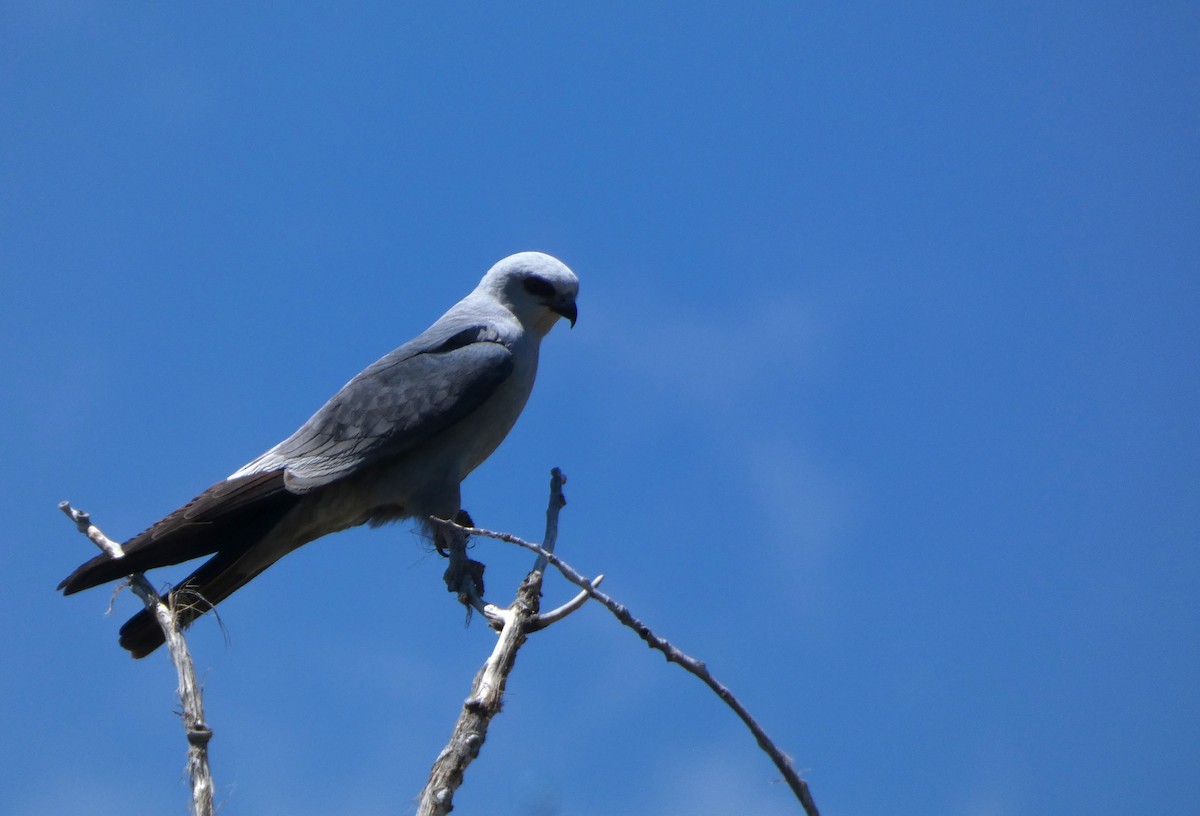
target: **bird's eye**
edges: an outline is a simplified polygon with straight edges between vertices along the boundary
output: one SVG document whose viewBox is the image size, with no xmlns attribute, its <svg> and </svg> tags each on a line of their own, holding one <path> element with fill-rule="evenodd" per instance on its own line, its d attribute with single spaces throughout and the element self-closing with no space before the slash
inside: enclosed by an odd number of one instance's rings
<svg viewBox="0 0 1200 816">
<path fill-rule="evenodd" d="M 531 276 L 524 279 L 523 284 L 526 291 L 535 297 L 544 298 L 552 297 L 556 294 L 553 285 L 544 279 L 536 276 Z"/>
</svg>

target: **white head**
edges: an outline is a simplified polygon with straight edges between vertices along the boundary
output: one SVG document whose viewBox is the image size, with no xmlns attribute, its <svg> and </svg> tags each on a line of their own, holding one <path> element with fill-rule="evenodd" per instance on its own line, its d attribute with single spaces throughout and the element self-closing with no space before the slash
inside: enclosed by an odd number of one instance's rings
<svg viewBox="0 0 1200 816">
<path fill-rule="evenodd" d="M 559 317 L 566 317 L 573 326 L 577 318 L 576 299 L 579 285 L 578 278 L 566 265 L 551 256 L 538 252 L 521 252 L 502 259 L 485 274 L 476 290 L 489 293 L 510 310 L 526 329 L 543 336 L 550 330 Z"/>
</svg>

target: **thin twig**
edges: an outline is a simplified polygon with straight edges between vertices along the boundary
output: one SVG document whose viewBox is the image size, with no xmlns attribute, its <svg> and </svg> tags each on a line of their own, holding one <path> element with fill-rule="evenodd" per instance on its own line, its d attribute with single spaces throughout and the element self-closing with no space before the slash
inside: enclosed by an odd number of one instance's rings
<svg viewBox="0 0 1200 816">
<path fill-rule="evenodd" d="M 191 813 L 195 816 L 214 816 L 214 785 L 209 765 L 207 745 L 213 734 L 204 717 L 202 693 L 190 654 L 175 615 L 172 602 L 163 600 L 141 572 L 129 575 L 129 583 L 133 591 L 154 614 L 165 636 L 165 641 L 178 676 L 177 692 L 181 703 L 181 715 L 188 744 L 187 762 L 192 791 Z M 125 555 L 120 544 L 110 539 L 90 521 L 90 514 L 73 508 L 67 501 L 59 503 L 60 509 L 75 522 L 77 529 L 112 558 L 121 558 Z"/>
<path fill-rule="evenodd" d="M 555 550 L 558 533 L 558 520 L 560 512 L 567 502 L 562 489 L 567 480 L 565 475 L 560 468 L 556 467 L 551 470 L 550 497 L 546 513 L 546 530 L 544 540 L 541 546 L 545 553 L 552 554 Z M 546 555 L 539 553 L 533 569 L 538 572 L 544 572 L 547 561 Z"/>
<path fill-rule="evenodd" d="M 536 631 L 547 627 L 561 620 L 579 609 L 591 597 L 587 591 L 581 591 L 567 602 L 548 612 L 539 614 L 537 618 L 530 622 L 530 631 Z M 591 581 L 593 587 L 600 586 L 605 576 L 601 574 Z"/>
<path fill-rule="evenodd" d="M 594 581 L 587 578 L 557 556 L 540 546 L 508 533 L 497 532 L 475 527 L 465 527 L 461 530 L 468 535 L 481 536 L 511 543 L 536 553 L 558 569 L 566 578 L 602 604 L 625 625 L 637 633 L 649 646 L 662 652 L 668 661 L 675 663 L 704 682 L 715 694 L 733 710 L 755 737 L 759 746 L 772 760 L 781 773 L 808 816 L 819 816 L 819 812 L 806 783 L 796 771 L 790 757 L 780 750 L 742 704 L 725 685 L 716 680 L 704 663 L 684 653 L 632 615 L 626 607 L 596 588 Z"/>
</svg>

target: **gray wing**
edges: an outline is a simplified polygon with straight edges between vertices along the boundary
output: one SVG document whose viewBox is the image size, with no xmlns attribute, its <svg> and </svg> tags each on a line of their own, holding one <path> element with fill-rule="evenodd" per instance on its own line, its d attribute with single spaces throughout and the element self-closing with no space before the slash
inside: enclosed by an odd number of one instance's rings
<svg viewBox="0 0 1200 816">
<path fill-rule="evenodd" d="M 432 348 L 417 338 L 377 361 L 351 380 L 293 435 L 229 477 L 284 468 L 288 492 L 303 493 L 332 482 L 360 468 L 405 452 L 453 425 L 483 405 L 513 370 L 512 353 L 487 326 L 477 325 L 457 332 Z"/>
</svg>

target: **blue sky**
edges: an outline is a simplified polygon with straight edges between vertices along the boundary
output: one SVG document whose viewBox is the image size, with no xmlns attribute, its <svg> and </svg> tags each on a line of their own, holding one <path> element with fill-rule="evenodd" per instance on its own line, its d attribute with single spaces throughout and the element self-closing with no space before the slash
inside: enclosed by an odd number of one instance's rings
<svg viewBox="0 0 1200 816">
<path fill-rule="evenodd" d="M 561 256 L 582 278 L 579 326 L 548 337 L 535 396 L 505 446 L 464 484 L 465 502 L 481 525 L 539 537 L 550 467 L 569 474 L 560 552 L 730 685 L 803 770 L 824 813 L 969 814 L 1193 812 L 1200 747 L 1200 427 L 1200 50 L 1200 12 L 1194 4 L 873 3 L 309 4 L 250 9 L 243 4 L 128 6 L 19 0 L 0 9 L 0 408 L 3 412 L 7 657 L 0 666 L 2 813 L 184 813 L 183 747 L 166 657 L 131 662 L 114 642 L 136 600 L 101 589 L 63 600 L 52 587 L 91 551 L 54 507 L 63 498 L 91 511 L 109 534 L 125 539 L 287 435 L 351 375 L 434 320 L 504 254 L 534 248 Z M 338 534 L 291 555 L 221 607 L 227 636 L 207 619 L 189 637 L 206 684 L 221 813 L 403 813 L 419 789 L 492 638 L 444 593 L 441 564 L 405 526 Z M 531 640 L 512 678 L 508 703 L 456 801 L 460 812 L 500 814 L 799 813 L 784 785 L 733 716 L 693 679 L 658 658 L 596 606 Z M 531 559 L 499 544 L 479 543 L 494 598 L 505 599 Z M 571 593 L 551 580 L 548 604 Z"/>
</svg>

